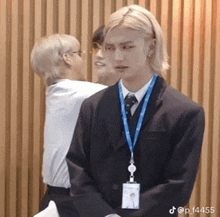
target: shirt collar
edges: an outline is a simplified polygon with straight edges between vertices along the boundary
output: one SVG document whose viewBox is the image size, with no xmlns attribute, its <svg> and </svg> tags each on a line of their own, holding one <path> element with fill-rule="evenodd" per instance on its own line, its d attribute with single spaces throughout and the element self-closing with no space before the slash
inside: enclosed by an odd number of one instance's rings
<svg viewBox="0 0 220 217">
<path fill-rule="evenodd" d="M 119 80 L 121 81 L 119 81 L 122 88 L 123 97 L 125 98 L 126 97 L 128 93 L 133 94 L 134 94 L 138 102 L 139 103 L 140 103 L 146 92 L 149 86 L 149 85 L 152 80 L 152 77 L 143 87 L 136 92 L 132 92 L 127 89 L 123 84 L 122 79 Z"/>
</svg>

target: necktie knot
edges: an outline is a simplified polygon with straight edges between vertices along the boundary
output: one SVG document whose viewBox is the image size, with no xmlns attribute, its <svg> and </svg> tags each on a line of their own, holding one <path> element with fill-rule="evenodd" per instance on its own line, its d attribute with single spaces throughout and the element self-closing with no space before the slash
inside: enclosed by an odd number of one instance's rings
<svg viewBox="0 0 220 217">
<path fill-rule="evenodd" d="M 137 100 L 135 96 L 136 95 L 130 95 L 128 94 L 125 98 L 126 111 L 127 111 L 129 117 L 131 117 L 131 111 L 130 110 L 133 105 L 137 102 Z"/>
</svg>

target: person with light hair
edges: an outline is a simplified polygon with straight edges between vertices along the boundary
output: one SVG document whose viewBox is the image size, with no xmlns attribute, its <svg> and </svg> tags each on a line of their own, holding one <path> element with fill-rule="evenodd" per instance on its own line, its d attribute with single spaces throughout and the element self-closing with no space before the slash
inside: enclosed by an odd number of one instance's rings
<svg viewBox="0 0 220 217">
<path fill-rule="evenodd" d="M 166 50 L 163 39 L 162 29 L 151 12 L 138 5 L 132 5 L 121 8 L 112 14 L 104 30 L 103 50 L 105 57 L 111 64 L 114 70 L 121 78 L 116 84 L 105 89 L 86 99 L 81 107 L 73 138 L 67 156 L 67 162 L 71 179 L 70 200 L 80 217 L 114 217 L 118 216 L 127 217 L 160 217 L 177 216 L 178 207 L 183 207 L 188 203 L 196 177 L 203 138 L 204 128 L 204 111 L 202 107 L 168 85 L 162 75 L 166 73 L 168 67 Z M 174 207 L 176 208 L 175 213 L 169 211 Z"/>
<path fill-rule="evenodd" d="M 69 195 L 71 186 L 67 164 L 66 157 L 71 141 L 81 105 L 84 99 L 105 88 L 106 86 L 85 81 L 82 71 L 83 65 L 83 60 L 81 56 L 83 52 L 80 49 L 80 45 L 77 39 L 72 36 L 64 34 L 55 34 L 48 37 L 44 37 L 35 43 L 31 53 L 31 62 L 34 72 L 42 78 L 46 86 L 46 109 L 44 133 L 43 172 L 42 170 L 43 181 L 47 186 L 47 190 L 41 204 L 41 212 L 36 215 L 37 217 L 50 215 L 54 214 L 54 216 L 68 216 L 70 210 L 61 207 L 66 205 L 66 201 Z M 74 215 L 74 211 L 72 211 L 70 216 Z M 56 208 L 57 206 L 58 214 Z"/>
<path fill-rule="evenodd" d="M 108 35 L 106 34 L 116 27 L 120 27 L 127 28 L 134 30 L 142 34 L 145 39 L 146 44 L 151 38 L 149 48 L 154 47 L 148 52 L 147 57 L 148 66 L 150 66 L 151 70 L 164 77 L 167 70 L 169 69 L 168 58 L 164 41 L 162 29 L 152 13 L 144 8 L 140 6 L 136 5 L 132 5 L 130 6 L 121 8 L 121 9 L 111 15 L 110 21 L 106 27 L 104 31 L 104 35 Z"/>
<path fill-rule="evenodd" d="M 60 35 L 59 34 L 55 34 L 48 37 L 44 37 L 37 41 L 34 46 L 32 50 L 31 57 L 31 61 L 32 67 L 35 73 L 39 75 L 43 80 L 46 86 L 49 86 L 56 82 L 56 80 L 66 78 L 80 80 L 85 80 L 82 72 L 83 62 L 81 56 L 83 52 L 79 50 L 80 46 L 79 42 L 75 37 L 68 35 L 64 34 Z M 74 60 L 74 65 L 73 63 Z"/>
</svg>

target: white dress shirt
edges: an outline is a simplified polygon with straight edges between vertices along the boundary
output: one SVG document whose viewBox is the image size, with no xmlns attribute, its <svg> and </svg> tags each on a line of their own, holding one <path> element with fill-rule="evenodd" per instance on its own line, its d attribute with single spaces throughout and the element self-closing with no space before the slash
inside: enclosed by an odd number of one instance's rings
<svg viewBox="0 0 220 217">
<path fill-rule="evenodd" d="M 135 96 L 137 100 L 137 101 L 131 108 L 131 115 L 133 115 L 136 109 L 143 98 L 152 80 L 152 77 L 143 87 L 136 92 L 132 92 L 127 89 L 124 85 L 122 79 L 119 80 L 121 81 L 119 81 L 122 88 L 123 97 L 125 98 L 128 94 L 131 95 L 135 95 Z"/>
<path fill-rule="evenodd" d="M 44 133 L 44 144 L 43 165 L 43 169 L 42 174 L 44 183 L 56 187 L 61 187 L 68 188 L 71 186 L 70 183 L 67 163 L 66 160 L 66 155 L 69 149 L 69 148 L 78 116 L 82 102 L 87 98 L 97 92 L 107 87 L 106 86 L 89 82 L 83 81 L 75 81 L 67 79 L 60 79 L 56 84 L 49 86 L 46 90 L 46 111 Z"/>
</svg>

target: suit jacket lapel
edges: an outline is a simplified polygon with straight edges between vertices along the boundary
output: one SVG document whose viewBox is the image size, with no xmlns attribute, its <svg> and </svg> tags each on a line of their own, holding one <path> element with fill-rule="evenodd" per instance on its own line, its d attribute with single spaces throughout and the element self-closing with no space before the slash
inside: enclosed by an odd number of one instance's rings
<svg viewBox="0 0 220 217">
<path fill-rule="evenodd" d="M 166 82 L 162 77 L 158 77 L 157 81 L 155 86 L 151 97 L 150 100 L 148 107 L 147 112 L 144 119 L 143 126 L 141 127 L 143 127 L 148 123 L 159 107 L 162 102 L 161 98 L 165 89 L 167 86 Z M 141 107 L 143 103 L 143 99 L 141 105 Z M 138 115 L 139 117 L 140 110 L 139 111 Z M 139 110 L 140 108 L 141 110 L 140 106 L 139 104 Z"/>
<path fill-rule="evenodd" d="M 109 98 L 111 105 L 114 105 L 114 109 L 113 106 L 108 106 L 107 109 L 109 116 L 108 114 L 107 122 L 109 129 L 110 136 L 114 150 L 118 150 L 121 146 L 126 145 L 126 138 L 124 133 L 124 129 L 122 121 L 122 117 L 121 113 L 119 97 L 118 90 L 118 83 L 112 87 L 111 94 L 109 94 Z M 144 119 L 143 126 L 144 127 L 152 117 L 159 107 L 161 103 L 161 97 L 167 85 L 164 79 L 160 77 L 158 77 L 156 85 L 155 85 L 153 93 L 151 97 L 147 112 Z M 143 98 L 142 100 L 135 112 L 133 117 L 135 121 L 137 121 L 142 107 L 143 102 Z"/>
<path fill-rule="evenodd" d="M 108 106 L 107 104 L 106 109 L 107 115 L 106 122 L 110 136 L 111 143 L 114 149 L 116 150 L 126 143 L 126 140 L 123 131 L 122 119 L 121 112 L 119 96 L 118 89 L 118 81 L 115 85 L 109 88 L 109 93 L 107 96 Z"/>
</svg>

